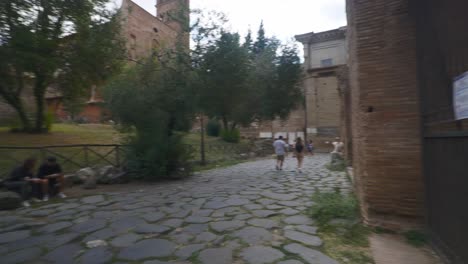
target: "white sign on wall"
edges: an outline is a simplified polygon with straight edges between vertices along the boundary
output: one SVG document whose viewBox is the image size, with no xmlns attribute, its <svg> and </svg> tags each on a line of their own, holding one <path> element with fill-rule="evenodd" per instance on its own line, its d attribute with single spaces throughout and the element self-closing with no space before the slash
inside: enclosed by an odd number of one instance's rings
<svg viewBox="0 0 468 264">
<path fill-rule="evenodd" d="M 260 138 L 264 139 L 267 138 L 272 138 L 273 136 L 274 135 L 270 132 L 260 132 Z"/>
<path fill-rule="evenodd" d="M 454 105 L 455 119 L 458 120 L 464 119 L 468 119 L 468 71 L 460 76 L 456 77 L 454 83 L 454 90 L 453 94 L 454 98 Z"/>
</svg>

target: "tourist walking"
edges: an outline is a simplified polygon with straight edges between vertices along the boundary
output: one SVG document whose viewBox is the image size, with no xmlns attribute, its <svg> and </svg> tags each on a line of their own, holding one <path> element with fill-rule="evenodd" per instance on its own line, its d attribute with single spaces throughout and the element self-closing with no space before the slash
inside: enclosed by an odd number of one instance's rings
<svg viewBox="0 0 468 264">
<path fill-rule="evenodd" d="M 287 143 L 284 141 L 282 136 L 279 136 L 279 137 L 273 144 L 277 160 L 276 163 L 276 170 L 282 170 L 283 168 L 283 166 L 288 147 L 289 147 Z"/>
<path fill-rule="evenodd" d="M 302 173 L 302 168 L 304 156 L 304 144 L 301 138 L 299 137 L 298 137 L 295 143 L 294 150 L 295 154 L 298 164 L 297 166 L 299 174 L 300 173 Z"/>
</svg>

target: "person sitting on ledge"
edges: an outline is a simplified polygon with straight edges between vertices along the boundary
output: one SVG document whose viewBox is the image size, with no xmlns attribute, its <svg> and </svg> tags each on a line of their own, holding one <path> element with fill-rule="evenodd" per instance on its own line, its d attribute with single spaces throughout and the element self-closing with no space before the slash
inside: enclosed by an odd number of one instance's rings
<svg viewBox="0 0 468 264">
<path fill-rule="evenodd" d="M 42 184 L 42 197 L 44 201 L 48 201 L 49 196 L 54 196 L 56 193 L 58 197 L 62 198 L 66 198 L 66 196 L 63 192 L 64 185 L 64 181 L 65 181 L 61 166 L 57 162 L 56 157 L 48 157 L 45 163 L 42 164 L 39 169 L 36 177 Z"/>
<path fill-rule="evenodd" d="M 17 167 L 10 173 L 9 177 L 5 180 L 4 185 L 8 190 L 16 192 L 20 195 L 23 200 L 23 206 L 28 207 L 30 206 L 29 199 L 31 198 L 32 188 L 34 184 L 39 182 L 33 178 L 33 171 L 36 163 L 36 159 L 30 158 L 25 160 L 21 166 Z"/>
</svg>

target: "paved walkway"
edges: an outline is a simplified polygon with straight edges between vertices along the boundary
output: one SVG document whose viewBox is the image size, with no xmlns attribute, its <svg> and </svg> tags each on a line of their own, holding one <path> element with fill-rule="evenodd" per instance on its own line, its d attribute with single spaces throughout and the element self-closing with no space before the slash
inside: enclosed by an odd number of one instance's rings
<svg viewBox="0 0 468 264">
<path fill-rule="evenodd" d="M 300 174 L 293 171 L 294 162 L 290 157 L 285 171 L 278 172 L 272 169 L 273 161 L 257 161 L 202 173 L 188 180 L 151 186 L 144 190 L 126 193 L 109 193 L 76 199 L 68 199 L 64 203 L 48 204 L 36 209 L 22 209 L 15 212 L 0 212 L 0 247 L 1 263 L 123 263 L 143 263 L 147 264 L 170 263 L 192 263 L 215 264 L 248 263 L 269 263 L 294 264 L 300 263 L 331 264 L 337 263 L 319 251 L 322 241 L 317 237 L 315 223 L 304 214 L 312 202 L 310 198 L 315 189 L 332 190 L 337 187 L 349 192 L 350 185 L 343 173 L 332 173 L 323 167 L 329 158 L 326 154 L 306 159 L 304 173 Z"/>
<path fill-rule="evenodd" d="M 385 234 L 373 234 L 370 238 L 370 242 L 371 248 L 376 264 L 440 264 L 442 263 L 435 254 L 427 247 L 417 248 L 409 244 L 401 237 L 397 235 Z"/>
</svg>

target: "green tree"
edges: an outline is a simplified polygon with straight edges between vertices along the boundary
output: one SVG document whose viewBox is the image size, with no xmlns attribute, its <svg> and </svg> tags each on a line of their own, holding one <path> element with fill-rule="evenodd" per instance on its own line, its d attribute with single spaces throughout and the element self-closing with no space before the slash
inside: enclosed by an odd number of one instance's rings
<svg viewBox="0 0 468 264">
<path fill-rule="evenodd" d="M 223 32 L 218 40 L 211 45 L 203 55 L 203 58 L 198 69 L 198 75 L 202 83 L 199 88 L 201 109 L 211 117 L 221 120 L 223 127 L 226 131 L 235 129 L 239 123 L 246 123 L 249 116 L 245 114 L 244 102 L 246 102 L 249 94 L 247 82 L 249 70 L 249 56 L 247 50 L 240 44 L 240 36 L 235 33 Z"/>
<path fill-rule="evenodd" d="M 253 46 L 252 31 L 249 29 L 244 41 L 243 46 L 245 48 L 250 52 L 254 51 L 253 50 Z"/>
<path fill-rule="evenodd" d="M 255 54 L 259 54 L 263 52 L 267 47 L 268 45 L 268 41 L 264 27 L 263 20 L 260 25 L 259 29 L 257 33 L 257 39 L 253 45 L 253 51 Z"/>
<path fill-rule="evenodd" d="M 144 61 L 122 74 L 108 85 L 105 90 L 105 98 L 111 112 L 122 127 L 122 131 L 126 133 L 129 146 L 127 156 L 129 171 L 137 172 L 139 177 L 143 177 L 147 179 L 154 179 L 175 176 L 185 176 L 191 171 L 188 162 L 190 155 L 190 150 L 182 144 L 181 134 L 176 132 L 189 130 L 193 117 L 193 95 L 190 84 L 192 76 L 190 65 L 184 52 L 176 51 L 166 51 L 162 52 L 155 52 L 155 56 Z"/>
<path fill-rule="evenodd" d="M 257 39 L 253 41 L 250 32 L 246 37 L 244 43 L 240 43 L 240 38 L 238 34 L 224 31 L 214 42 L 209 43 L 203 51 L 198 56 L 199 64 L 194 64 L 199 77 L 200 83 L 198 88 L 200 106 L 206 115 L 222 121 L 225 138 L 238 138 L 236 131 L 239 125 L 247 126 L 256 121 L 270 121 L 278 117 L 284 118 L 303 101 L 301 85 L 302 73 L 298 52 L 296 48 L 282 45 L 276 38 L 266 38 L 263 22 L 258 31 Z"/>
<path fill-rule="evenodd" d="M 296 46 L 283 45 L 279 40 L 273 37 L 266 37 L 266 32 L 262 21 L 256 39 L 253 45 L 254 56 L 251 57 L 251 62 L 252 68 L 249 79 L 251 94 L 250 98 L 252 102 L 248 107 L 255 110 L 255 117 L 256 121 L 271 121 L 278 117 L 284 119 L 288 117 L 291 111 L 301 104 L 303 100 L 303 92 L 301 87 L 302 75 L 302 70 L 297 48 Z"/>
<path fill-rule="evenodd" d="M 123 42 L 120 38 L 120 21 L 117 13 L 106 8 L 110 0 L 94 0 L 90 1 L 76 0 L 2 0 L 0 4 L 0 67 L 0 96 L 15 109 L 22 124 L 22 130 L 32 132 L 44 132 L 45 96 L 48 86 L 55 85 L 60 87 L 63 94 L 68 100 L 79 97 L 93 85 L 99 85 L 110 76 L 114 74 L 120 67 L 124 52 Z M 32 93 L 35 99 L 35 118 L 30 118 L 26 112 L 22 96 L 26 89 L 32 89 Z"/>
</svg>

